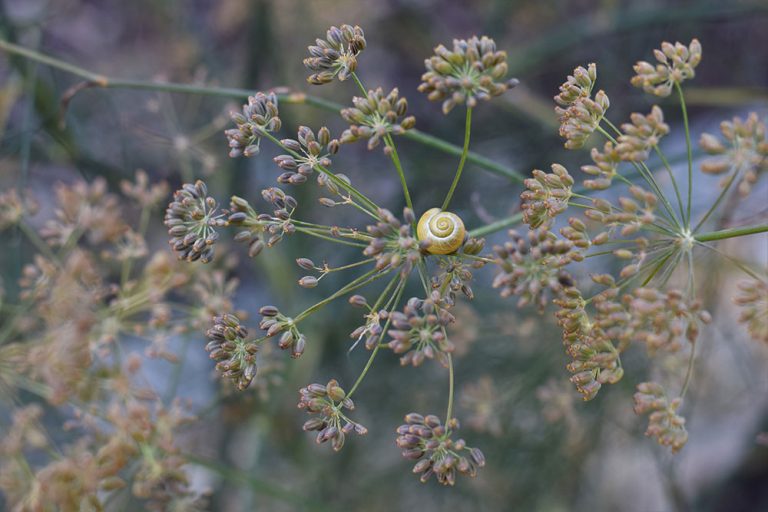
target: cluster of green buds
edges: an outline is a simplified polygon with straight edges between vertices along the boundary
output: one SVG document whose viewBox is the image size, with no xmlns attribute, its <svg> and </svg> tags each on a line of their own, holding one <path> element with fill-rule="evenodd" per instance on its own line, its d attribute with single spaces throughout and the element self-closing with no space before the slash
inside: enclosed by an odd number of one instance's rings
<svg viewBox="0 0 768 512">
<path fill-rule="evenodd" d="M 766 126 L 764 122 L 760 121 L 756 113 L 752 112 L 745 120 L 735 116 L 732 121 L 723 121 L 720 126 L 721 133 L 725 142 L 721 141 L 718 137 L 705 133 L 701 135 L 700 146 L 705 152 L 714 157 L 705 160 L 701 165 L 701 170 L 708 174 L 717 174 L 732 173 L 723 180 L 721 186 L 726 187 L 731 185 L 734 179 L 738 179 L 738 191 L 743 196 L 748 195 L 760 174 L 768 173 L 768 139 L 766 139 Z"/>
<path fill-rule="evenodd" d="M 306 345 L 306 337 L 299 331 L 294 319 L 283 314 L 274 306 L 268 305 L 260 308 L 259 314 L 263 317 L 258 327 L 265 332 L 265 336 L 270 337 L 280 334 L 278 345 L 282 350 L 290 350 L 292 358 L 299 358 L 304 352 Z"/>
<path fill-rule="evenodd" d="M 506 52 L 497 50 L 494 40 L 485 36 L 480 37 L 474 36 L 468 40 L 454 39 L 452 51 L 441 44 L 434 49 L 435 55 L 425 60 L 426 71 L 422 76 L 418 91 L 427 94 L 430 101 L 442 101 L 442 109 L 445 114 L 449 113 L 455 106 L 464 104 L 469 108 L 475 107 L 478 100 L 488 100 L 505 92 L 519 83 L 516 79 L 503 80 L 508 70 Z"/>
<path fill-rule="evenodd" d="M 262 197 L 275 208 L 272 214 L 258 214 L 245 199 L 238 196 L 231 196 L 228 224 L 239 228 L 233 240 L 248 245 L 248 253 L 250 257 L 255 257 L 266 247 L 271 247 L 280 242 L 285 235 L 290 235 L 296 231 L 291 217 L 297 206 L 296 200 L 279 189 L 273 187 L 262 190 Z"/>
<path fill-rule="evenodd" d="M 367 226 L 367 233 L 373 237 L 363 252 L 366 257 L 375 257 L 375 264 L 378 271 L 387 268 L 400 268 L 402 277 L 408 276 L 422 256 L 423 245 L 413 236 L 412 226 L 415 221 L 415 216 L 412 210 L 404 208 L 404 222 L 400 222 L 391 212 L 385 209 L 379 209 L 377 215 L 380 220 L 374 225 Z"/>
<path fill-rule="evenodd" d="M 297 407 L 306 410 L 308 414 L 315 415 L 304 423 L 303 427 L 304 431 L 317 431 L 316 443 L 320 444 L 330 441 L 334 451 L 342 450 L 346 436 L 353 432 L 359 435 L 367 434 L 367 428 L 360 424 L 351 420 L 345 415 L 344 410 L 354 410 L 354 403 L 340 386 L 336 380 L 332 379 L 325 385 L 314 383 L 300 389 L 300 400 Z"/>
<path fill-rule="evenodd" d="M 407 110 L 407 99 L 399 96 L 399 90 L 395 88 L 385 95 L 384 90 L 380 87 L 375 90 L 370 90 L 364 98 L 356 97 L 352 100 L 354 107 L 342 109 L 341 114 L 342 118 L 350 123 L 350 127 L 343 132 L 340 138 L 340 143 L 350 143 L 362 139 L 368 139 L 367 146 L 369 150 L 376 148 L 389 134 L 400 135 L 415 126 L 416 120 L 414 116 L 406 116 Z"/>
<path fill-rule="evenodd" d="M 659 49 L 654 49 L 654 56 L 658 62 L 655 66 L 647 61 L 639 61 L 634 66 L 635 75 L 631 80 L 632 85 L 643 88 L 646 93 L 662 97 L 670 96 L 674 86 L 679 85 L 686 80 L 691 79 L 695 76 L 695 69 L 701 60 L 702 52 L 701 44 L 696 38 L 687 46 L 677 41 L 674 45 L 664 41 Z"/>
<path fill-rule="evenodd" d="M 410 413 L 405 416 L 405 423 L 397 428 L 397 444 L 402 450 L 403 457 L 417 461 L 413 468 L 413 472 L 420 475 L 420 482 L 425 483 L 434 475 L 440 484 L 454 486 L 457 474 L 463 474 L 472 477 L 476 476 L 478 468 L 485 467 L 485 455 L 477 448 L 468 447 L 463 439 L 452 440 L 452 436 L 459 427 L 458 419 L 452 418 L 443 425 L 438 417 L 434 415 L 423 416 L 417 413 Z"/>
<path fill-rule="evenodd" d="M 271 92 L 266 94 L 259 92 L 248 98 L 248 103 L 243 105 L 242 112 L 232 112 L 231 119 L 236 123 L 236 128 L 226 130 L 225 134 L 228 140 L 230 149 L 229 156 L 234 158 L 241 156 L 251 157 L 258 154 L 260 149 L 260 142 L 264 132 L 274 132 L 279 130 L 282 122 L 278 116 L 278 103 L 277 96 Z"/>
<path fill-rule="evenodd" d="M 637 162 L 648 160 L 650 150 L 657 146 L 661 138 L 669 132 L 669 126 L 664 122 L 663 111 L 658 106 L 654 105 L 651 111 L 647 116 L 637 113 L 631 114 L 631 123 L 622 124 L 621 128 L 623 132 L 618 138 L 618 143 L 615 148 L 622 160 Z"/>
<path fill-rule="evenodd" d="M 552 173 L 546 173 L 538 169 L 532 171 L 533 178 L 529 178 L 524 181 L 526 189 L 521 194 L 523 217 L 524 222 L 532 228 L 537 228 L 544 225 L 549 225 L 556 216 L 568 209 L 568 202 L 571 197 L 574 181 L 565 167 L 559 164 L 551 164 Z"/>
<path fill-rule="evenodd" d="M 655 382 L 642 382 L 637 387 L 637 391 L 634 395 L 634 412 L 639 415 L 650 413 L 649 418 L 649 424 L 646 431 L 646 435 L 655 438 L 660 445 L 669 447 L 673 453 L 678 452 L 686 443 L 688 439 L 688 434 L 685 427 L 685 419 L 676 413 L 682 403 L 682 399 L 678 397 L 670 401 L 667 396 L 663 386 Z"/>
<path fill-rule="evenodd" d="M 454 349 L 454 344 L 446 337 L 445 328 L 456 319 L 445 309 L 436 305 L 440 298 L 439 293 L 433 291 L 433 296 L 424 300 L 415 297 L 408 300 L 402 312 L 396 311 L 391 314 L 391 324 L 393 328 L 386 333 L 392 338 L 388 345 L 396 354 L 403 354 L 400 360 L 401 366 L 411 365 L 418 368 L 426 359 L 437 359 L 444 367 L 448 365 L 447 357 Z"/>
<path fill-rule="evenodd" d="M 213 318 L 213 324 L 206 334 L 210 341 L 205 348 L 210 358 L 217 362 L 216 368 L 223 376 L 232 380 L 240 391 L 246 389 L 257 373 L 256 356 L 258 345 L 254 342 L 248 339 L 248 331 L 240 322 L 236 315 L 224 314 Z"/>
<path fill-rule="evenodd" d="M 225 226 L 227 222 L 224 214 L 218 212 L 217 204 L 214 198 L 208 196 L 207 187 L 203 181 L 199 180 L 194 184 L 186 184 L 174 193 L 173 201 L 169 205 L 165 214 L 164 222 L 167 227 L 170 238 L 169 243 L 180 259 L 191 261 L 199 260 L 205 263 L 212 260 L 214 253 L 214 245 L 220 236 L 215 228 Z"/>
<path fill-rule="evenodd" d="M 558 238 L 546 228 L 529 230 L 526 237 L 513 230 L 509 232 L 509 240 L 502 245 L 495 246 L 496 261 L 499 271 L 493 282 L 493 288 L 499 288 L 501 297 L 518 296 L 518 308 L 533 304 L 542 311 L 550 299 L 549 295 L 556 297 L 560 295 L 565 287 L 573 286 L 573 281 L 569 274 L 561 267 L 570 261 L 567 256 L 574 246 L 569 242 Z"/>
<path fill-rule="evenodd" d="M 339 147 L 339 141 L 331 138 L 330 132 L 327 127 L 321 127 L 316 134 L 309 127 L 299 126 L 297 139 L 281 139 L 281 144 L 293 154 L 281 154 L 274 158 L 275 163 L 285 172 L 278 177 L 278 183 L 297 185 L 304 183 L 312 173 L 320 167 L 327 168 L 331 165 L 331 155 L 337 154 Z"/>
<path fill-rule="evenodd" d="M 609 98 L 603 90 L 599 90 L 593 99 L 591 94 L 596 78 L 596 64 L 590 64 L 587 69 L 580 67 L 575 69 L 573 75 L 569 75 L 566 82 L 560 86 L 560 93 L 554 97 L 557 104 L 555 111 L 559 118 L 561 136 L 566 139 L 565 147 L 569 149 L 576 149 L 581 148 L 589 137 L 598 127 L 610 104 Z"/>
<path fill-rule="evenodd" d="M 304 65 L 310 70 L 316 72 L 309 76 L 307 80 L 310 84 L 319 85 L 331 82 L 337 77 L 342 81 L 348 79 L 357 68 L 357 56 L 366 48 L 366 41 L 361 27 L 344 24 L 339 27 L 332 26 L 327 32 L 326 39 L 316 39 L 316 44 L 308 47 L 310 57 L 304 59 Z"/>
</svg>

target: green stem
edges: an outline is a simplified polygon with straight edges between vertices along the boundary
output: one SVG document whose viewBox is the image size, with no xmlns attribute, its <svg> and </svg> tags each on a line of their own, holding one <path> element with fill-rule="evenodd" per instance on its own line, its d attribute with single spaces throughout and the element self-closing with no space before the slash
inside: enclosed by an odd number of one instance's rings
<svg viewBox="0 0 768 512">
<path fill-rule="evenodd" d="M 471 132 L 471 126 L 472 108 L 467 106 L 465 122 L 465 134 L 462 152 L 459 164 L 452 183 L 441 208 L 443 211 L 447 210 L 464 168 L 467 157 Z"/>
<path fill-rule="evenodd" d="M 682 390 L 681 389 L 680 397 L 681 399 L 685 397 L 691 381 L 693 373 L 694 366 L 694 362 L 697 344 L 693 341 L 691 349 L 691 353 L 689 357 L 686 374 Z"/>
<path fill-rule="evenodd" d="M 384 138 L 385 143 L 390 150 L 390 155 L 398 173 L 401 183 L 407 207 L 413 211 L 413 206 L 411 198 L 402 166 L 393 140 L 392 139 L 390 134 L 386 134 Z"/>
<path fill-rule="evenodd" d="M 768 224 L 760 225 L 737 228 L 731 228 L 703 234 L 694 235 L 694 239 L 699 242 L 703 242 L 719 240 L 768 232 Z"/>
<path fill-rule="evenodd" d="M 497 232 L 513 225 L 517 224 L 522 221 L 523 215 L 522 213 L 518 213 L 511 216 L 491 223 L 479 228 L 472 230 L 468 233 L 470 237 L 480 237 Z"/>
<path fill-rule="evenodd" d="M 685 226 L 687 229 L 690 225 L 691 213 L 691 205 L 693 181 L 693 163 L 692 148 L 687 110 L 682 89 L 679 83 L 675 81 L 675 86 L 678 92 L 683 117 L 686 141 L 688 168 L 688 178 L 687 201 Z"/>
<path fill-rule="evenodd" d="M 377 354 L 383 343 L 377 343 L 367 361 L 365 366 L 354 383 L 347 396 L 347 398 L 352 396 L 364 379 L 372 365 Z M 392 314 L 397 307 L 405 289 L 405 280 L 401 279 L 396 289 L 394 296 L 394 300 L 391 306 L 390 313 L 382 331 L 382 335 L 385 335 L 391 322 Z M 384 293 L 386 292 L 394 281 L 392 281 L 385 290 Z"/>
<path fill-rule="evenodd" d="M 681 219 L 684 219 L 683 203 L 682 199 L 677 182 L 672 169 L 668 161 L 657 145 L 654 145 L 653 147 L 669 174 L 674 190 L 680 211 Z"/>
<path fill-rule="evenodd" d="M 701 228 L 711 215 L 715 211 L 722 201 L 726 196 L 732 185 L 734 183 L 739 172 L 738 166 L 730 176 L 726 184 L 723 188 L 716 200 L 711 206 L 706 213 L 697 224 L 693 231 L 695 233 Z"/>
<path fill-rule="evenodd" d="M 454 368 L 451 355 L 449 352 L 447 355 L 448 362 L 449 378 L 449 395 L 446 415 L 445 422 L 448 423 L 452 417 L 453 410 L 454 394 Z"/>
<path fill-rule="evenodd" d="M 294 323 L 298 323 L 305 318 L 339 297 L 364 286 L 388 274 L 389 270 L 381 271 L 374 269 L 355 279 L 331 295 L 306 309 L 294 318 Z"/>
</svg>

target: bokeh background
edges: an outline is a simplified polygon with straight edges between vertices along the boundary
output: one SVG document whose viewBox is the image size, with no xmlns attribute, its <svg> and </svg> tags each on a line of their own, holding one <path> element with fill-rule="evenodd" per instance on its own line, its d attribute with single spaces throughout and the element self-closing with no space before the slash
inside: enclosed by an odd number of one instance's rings
<svg viewBox="0 0 768 512">
<path fill-rule="evenodd" d="M 697 263 L 709 278 L 698 285 L 716 322 L 701 335 L 702 349 L 686 411 L 690 441 L 676 457 L 643 436 L 646 421 L 631 412 L 634 386 L 648 377 L 644 354 L 628 357 L 625 379 L 584 404 L 567 381 L 566 358 L 552 317 L 498 298 L 489 269 L 476 275 L 474 302 L 462 302 L 461 323 L 456 326 L 458 405 L 464 436 L 484 451 L 489 463 L 475 480 L 462 479 L 455 488 L 419 484 L 393 442 L 402 414 L 413 410 L 442 413 L 447 387 L 445 372 L 436 365 L 401 369 L 395 356 L 382 353 L 357 396 L 357 418 L 371 430 L 365 438 L 350 440 L 339 455 L 300 430 L 305 415 L 296 409 L 298 387 L 334 377 L 351 383 L 369 355 L 363 350 L 350 351 L 349 332 L 359 323 L 359 313 L 340 302 L 313 319 L 309 348 L 299 361 L 286 360 L 281 382 L 260 393 L 222 394 L 207 356 L 202 332 L 174 340 L 169 347 L 182 362 L 148 361 L 143 371 L 158 390 L 174 389 L 200 412 L 200 421 L 186 430 L 183 441 L 202 463 L 187 466 L 195 487 L 212 489 L 212 510 L 504 511 L 509 510 L 731 511 L 768 509 L 768 348 L 748 339 L 731 303 L 737 270 L 704 255 Z M 435 45 L 475 34 L 489 34 L 509 55 L 510 73 L 522 82 L 514 91 L 476 109 L 472 149 L 523 174 L 559 161 L 574 170 L 588 161 L 588 153 L 562 150 L 551 98 L 574 66 L 597 62 L 600 86 L 610 94 L 613 121 L 650 108 L 650 99 L 629 85 L 633 62 L 648 58 L 661 41 L 700 39 L 705 55 L 688 92 L 694 137 L 704 131 L 716 132 L 719 121 L 755 110 L 765 119 L 768 109 L 768 4 L 764 1 L 706 1 L 316 0 L 5 0 L 0 3 L 1 36 L 107 76 L 261 89 L 286 86 L 345 104 L 356 91 L 352 82 L 309 88 L 302 62 L 309 44 L 333 23 L 361 24 L 369 42 L 357 69 L 367 86 L 399 87 L 422 130 L 460 145 L 464 119 L 459 111 L 447 116 L 416 91 L 425 59 Z M 172 185 L 203 177 L 217 198 L 235 193 L 255 199 L 277 176 L 270 146 L 257 158 L 230 160 L 223 134 L 230 112 L 241 102 L 226 98 L 136 90 L 82 90 L 61 115 L 59 99 L 78 79 L 45 66 L 0 54 L 0 188 L 21 185 L 31 188 L 44 206 L 54 183 L 104 176 L 113 187 L 140 168 Z M 256 319 L 258 307 L 269 302 L 296 312 L 337 287 L 329 280 L 310 293 L 297 287 L 296 256 L 352 262 L 356 255 L 295 238 L 251 261 L 238 246 L 218 251 L 240 259 L 230 271 L 241 280 L 235 304 Z M 470 166 L 453 204 L 471 228 L 517 212 L 519 182 Z M 457 159 L 407 140 L 397 140 L 419 212 L 438 203 L 451 178 Z M 352 180 L 394 212 L 404 205 L 390 160 L 359 145 L 345 147 L 338 162 Z M 343 130 L 343 120 L 331 113 L 298 104 L 280 107 L 286 134 L 300 124 Z M 10 294 L 31 249 L 20 239 L 2 239 L 0 274 Z M 293 191 L 307 214 L 331 223 L 359 223 L 363 220 L 341 209 L 321 210 L 313 186 Z M 677 168 L 685 156 L 680 114 L 673 99 L 662 103 L 672 131 L 664 146 Z M 765 269 L 768 260 L 765 236 L 724 244 L 723 249 Z M 741 219 L 763 213 L 768 193 L 764 182 L 737 214 Z M 150 221 L 151 249 L 169 251 L 160 214 Z M 716 180 L 697 179 L 697 204 L 706 205 L 716 195 Z M 505 240 L 504 232 L 490 236 L 488 247 Z M 126 346 L 141 352 L 140 341 L 125 339 Z"/>
</svg>

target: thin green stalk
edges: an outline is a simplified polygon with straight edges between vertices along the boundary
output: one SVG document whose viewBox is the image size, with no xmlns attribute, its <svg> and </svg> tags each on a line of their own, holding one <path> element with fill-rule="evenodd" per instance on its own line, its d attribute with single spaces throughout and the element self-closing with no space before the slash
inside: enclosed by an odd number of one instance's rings
<svg viewBox="0 0 768 512">
<path fill-rule="evenodd" d="M 443 211 L 447 210 L 464 168 L 467 157 L 470 140 L 471 128 L 472 108 L 467 106 L 465 122 L 465 132 L 463 148 L 459 164 L 452 183 L 441 208 Z"/>
<path fill-rule="evenodd" d="M 446 415 L 445 422 L 448 423 L 452 417 L 453 410 L 454 396 L 454 368 L 451 355 L 449 352 L 447 355 L 449 375 L 449 395 Z"/>
<path fill-rule="evenodd" d="M 686 374 L 683 386 L 679 398 L 683 399 L 685 396 L 689 387 L 690 381 L 691 383 L 694 367 L 694 362 L 697 344 L 696 342 L 693 342 L 691 348 L 691 353 L 689 357 Z"/>
<path fill-rule="evenodd" d="M 683 202 L 675 176 L 673 171 L 668 161 L 657 145 L 653 145 L 654 149 L 657 154 L 668 172 L 672 183 L 680 211 L 681 219 L 685 218 L 684 217 Z"/>
<path fill-rule="evenodd" d="M 54 264 L 59 265 L 60 263 L 59 258 L 55 255 L 50 247 L 26 221 L 22 219 L 18 225 L 20 229 L 31 243 Z"/>
<path fill-rule="evenodd" d="M 751 226 L 736 228 L 731 228 L 708 233 L 698 234 L 693 236 L 696 241 L 701 242 L 713 241 L 762 233 L 768 232 L 768 224 L 764 224 L 762 225 Z"/>
<path fill-rule="evenodd" d="M 390 150 L 390 155 L 398 173 L 401 183 L 407 207 L 413 211 L 413 206 L 411 198 L 402 166 L 393 140 L 392 139 L 390 134 L 386 134 L 384 138 L 385 143 Z"/>
<path fill-rule="evenodd" d="M 372 365 L 382 343 L 377 343 L 367 361 L 366 364 L 354 383 L 347 395 L 347 399 L 352 396 L 364 379 Z M 405 280 L 400 277 L 400 280 L 394 294 L 394 300 L 391 306 L 389 315 L 382 331 L 382 333 L 386 333 L 390 324 L 392 316 L 392 312 L 396 309 L 405 289 Z M 386 292 L 394 281 L 394 279 L 385 290 Z M 396 276 L 397 278 L 401 276 Z"/>
<path fill-rule="evenodd" d="M 731 186 L 735 181 L 740 169 L 736 168 L 732 174 L 730 175 L 726 184 L 723 188 L 716 200 L 711 206 L 706 213 L 697 224 L 693 231 L 695 233 L 703 226 L 706 221 L 717 208 L 722 201 L 725 197 Z"/>
<path fill-rule="evenodd" d="M 523 215 L 522 213 L 518 213 L 509 217 L 495 221 L 482 227 L 469 231 L 469 236 L 474 237 L 482 237 L 496 232 L 516 224 L 522 221 Z"/>
<path fill-rule="evenodd" d="M 687 214 L 685 223 L 685 227 L 689 229 L 691 216 L 691 207 L 693 180 L 693 163 L 692 148 L 687 110 L 683 93 L 682 88 L 678 82 L 675 82 L 675 86 L 678 92 L 679 99 L 683 116 L 686 141 L 688 168 L 688 179 L 687 202 Z"/>
<path fill-rule="evenodd" d="M 351 292 L 376 280 L 388 274 L 389 270 L 380 271 L 374 268 L 370 271 L 355 279 L 331 295 L 309 307 L 294 318 L 294 323 L 297 323 L 339 297 Z"/>
<path fill-rule="evenodd" d="M 352 72 L 351 76 L 352 75 L 353 79 L 357 85 L 363 95 L 364 99 L 368 97 L 368 92 L 364 85 L 362 83 L 358 76 L 355 72 Z"/>
</svg>

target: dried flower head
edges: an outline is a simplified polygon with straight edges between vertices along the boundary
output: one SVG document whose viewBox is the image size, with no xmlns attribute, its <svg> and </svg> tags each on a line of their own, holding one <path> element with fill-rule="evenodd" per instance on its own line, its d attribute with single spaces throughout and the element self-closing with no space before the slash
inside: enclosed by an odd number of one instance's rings
<svg viewBox="0 0 768 512">
<path fill-rule="evenodd" d="M 754 279 L 746 281 L 742 281 L 738 283 L 739 293 L 733 300 L 742 310 L 738 320 L 740 322 L 746 324 L 749 333 L 756 340 L 768 343 L 768 283 L 762 280 Z"/>
<path fill-rule="evenodd" d="M 572 360 L 566 367 L 573 374 L 571 380 L 585 401 L 593 399 L 604 383 L 614 384 L 623 378 L 623 369 L 620 364 L 619 352 L 612 342 L 610 333 L 605 329 L 620 327 L 625 321 L 625 317 L 612 315 L 613 303 L 610 299 L 612 294 L 604 293 L 594 298 L 598 303 L 596 309 L 603 311 L 608 322 L 603 324 L 596 319 L 591 319 L 585 308 L 587 304 L 577 288 L 571 287 L 564 290 L 560 297 L 552 300 L 560 309 L 555 313 L 563 332 L 563 341 Z M 606 301 L 605 306 L 601 307 L 599 302 Z"/>
<path fill-rule="evenodd" d="M 502 80 L 508 71 L 506 51 L 497 51 L 495 42 L 491 38 L 474 36 L 468 40 L 454 39 L 452 52 L 441 44 L 434 49 L 435 55 L 425 60 L 426 71 L 422 76 L 422 82 L 418 87 L 419 92 L 427 93 L 429 101 L 442 101 L 442 109 L 445 114 L 449 113 L 456 105 L 463 104 L 470 108 L 475 107 L 478 99 L 487 100 L 495 96 L 499 96 L 519 83 L 516 79 Z"/>
<path fill-rule="evenodd" d="M 495 246 L 496 262 L 500 270 L 493 282 L 493 288 L 500 288 L 500 295 L 505 298 L 514 295 L 518 296 L 518 308 L 534 303 L 541 311 L 549 301 L 548 295 L 558 296 L 564 288 L 573 285 L 573 280 L 562 268 L 569 260 L 567 256 L 573 246 L 569 241 L 559 239 L 545 227 L 533 230 L 529 230 L 527 236 L 523 236 L 513 229 L 509 233 L 510 240 L 502 246 Z"/>
<path fill-rule="evenodd" d="M 438 292 L 441 299 L 449 306 L 455 305 L 457 293 L 461 293 L 471 301 L 474 296 L 470 283 L 473 278 L 470 268 L 479 268 L 485 264 L 481 261 L 475 261 L 471 265 L 464 263 L 459 257 L 445 257 L 440 259 L 438 264 L 440 269 L 439 273 L 431 278 L 432 289 Z"/>
<path fill-rule="evenodd" d="M 174 193 L 173 201 L 169 205 L 166 211 L 164 222 L 168 228 L 170 237 L 169 243 L 180 259 L 191 261 L 200 260 L 205 263 L 210 262 L 214 254 L 214 245 L 220 236 L 215 228 L 225 226 L 227 222 L 223 213 L 218 212 L 216 200 L 207 195 L 207 185 L 199 179 L 195 184 L 186 184 Z"/>
<path fill-rule="evenodd" d="M 279 348 L 283 350 L 290 350 L 292 358 L 299 358 L 304 352 L 306 345 L 306 337 L 298 330 L 296 319 L 287 316 L 283 314 L 274 306 L 268 305 L 260 308 L 259 313 L 263 317 L 258 327 L 265 331 L 265 337 L 271 337 L 281 333 L 278 343 Z"/>
<path fill-rule="evenodd" d="M 687 442 L 688 434 L 685 428 L 685 418 L 678 415 L 677 411 L 682 403 L 682 399 L 677 397 L 670 402 L 662 385 L 655 382 L 646 382 L 638 384 L 634 399 L 635 403 L 634 410 L 637 415 L 650 413 L 648 427 L 645 435 L 655 438 L 660 445 L 669 447 L 673 453 L 678 452 Z"/>
<path fill-rule="evenodd" d="M 154 183 L 150 183 L 149 176 L 146 171 L 140 169 L 135 172 L 135 181 L 123 180 L 120 183 L 120 188 L 124 196 L 131 198 L 142 207 L 147 208 L 154 208 L 158 206 L 168 194 L 168 183 L 164 181 Z"/>
<path fill-rule="evenodd" d="M 321 85 L 331 82 L 336 76 L 341 81 L 348 79 L 357 67 L 357 57 L 366 47 L 363 29 L 358 26 L 342 25 L 338 28 L 333 26 L 327 31 L 326 39 L 316 39 L 316 44 L 308 47 L 310 57 L 304 59 L 304 65 L 314 73 L 307 78 L 308 83 L 315 85 Z"/>
<path fill-rule="evenodd" d="M 537 169 L 532 171 L 533 178 L 529 178 L 524 181 L 526 189 L 521 194 L 523 217 L 524 222 L 532 228 L 537 228 L 543 225 L 549 225 L 555 217 L 566 210 L 572 194 L 572 188 L 574 181 L 565 167 L 559 164 L 552 164 L 551 168 L 553 172 L 549 174 Z"/>
<path fill-rule="evenodd" d="M 253 96 L 248 97 L 248 103 L 243 105 L 242 112 L 231 112 L 231 118 L 236 124 L 236 128 L 226 130 L 225 134 L 229 142 L 230 151 L 229 156 L 234 158 L 241 156 L 251 157 L 259 153 L 261 138 L 265 132 L 274 132 L 279 130 L 282 122 L 278 116 L 278 102 L 276 94 L 272 92 L 266 94 L 258 92 Z"/>
<path fill-rule="evenodd" d="M 379 209 L 377 215 L 380 220 L 374 225 L 368 225 L 367 231 L 373 238 L 363 252 L 366 257 L 375 257 L 377 270 L 382 270 L 387 267 L 396 268 L 400 267 L 402 277 L 408 276 L 422 256 L 422 246 L 413 234 L 412 225 L 415 221 L 414 213 L 410 209 L 404 208 L 404 222 L 402 223 L 389 211 L 385 209 Z"/>
<path fill-rule="evenodd" d="M 383 89 L 379 87 L 375 90 L 369 90 L 365 98 L 353 97 L 353 103 L 354 107 L 342 109 L 340 114 L 347 122 L 351 123 L 349 128 L 343 132 L 340 138 L 340 143 L 350 143 L 362 139 L 368 139 L 368 150 L 375 148 L 388 134 L 399 135 L 414 127 L 416 120 L 414 116 L 406 116 L 407 108 L 407 99 L 399 97 L 399 90 L 395 88 L 385 95 Z"/>
<path fill-rule="evenodd" d="M 631 295 L 626 295 L 624 299 L 627 305 L 627 310 L 631 312 L 631 320 L 628 327 L 632 332 L 633 339 L 644 343 L 651 354 L 659 350 L 670 352 L 676 352 L 683 348 L 683 338 L 691 343 L 695 343 L 700 330 L 700 323 L 706 324 L 712 321 L 709 313 L 701 309 L 701 302 L 696 300 L 687 301 L 683 293 L 677 290 L 670 290 L 663 292 L 657 289 L 648 287 L 634 289 Z"/>
<path fill-rule="evenodd" d="M 402 454 L 405 458 L 418 461 L 413 468 L 413 472 L 420 475 L 420 481 L 425 484 L 430 478 L 434 474 L 438 482 L 444 485 L 454 485 L 457 474 L 464 474 L 472 477 L 476 476 L 477 469 L 485 466 L 485 458 L 482 452 L 477 448 L 469 448 L 463 439 L 451 440 L 452 435 L 459 427 L 458 419 L 453 418 L 448 420 L 444 426 L 436 415 L 423 416 L 417 413 L 410 413 L 405 416 L 405 424 L 401 425 L 397 430 L 398 437 L 396 441 L 398 447 L 403 449 Z"/>
<path fill-rule="evenodd" d="M 234 241 L 248 245 L 248 255 L 255 258 L 266 247 L 271 248 L 282 240 L 285 235 L 289 235 L 295 232 L 292 216 L 297 206 L 296 200 L 278 188 L 273 187 L 262 190 L 262 197 L 275 208 L 272 214 L 258 214 L 246 200 L 238 196 L 232 196 L 230 202 L 230 213 L 227 220 L 228 224 L 240 228 L 235 235 Z"/>
<path fill-rule="evenodd" d="M 730 186 L 734 180 L 738 180 L 738 191 L 743 196 L 747 196 L 760 176 L 768 171 L 768 141 L 766 137 L 766 124 L 758 119 L 757 113 L 752 112 L 745 121 L 738 117 L 734 117 L 732 121 L 723 121 L 720 126 L 721 132 L 726 143 L 714 136 L 706 133 L 701 136 L 700 145 L 704 151 L 715 158 L 706 159 L 701 165 L 701 171 L 710 174 L 722 174 L 728 172 L 733 173 L 723 180 L 722 186 Z"/>
<path fill-rule="evenodd" d="M 213 318 L 213 324 L 206 334 L 209 340 L 205 348 L 211 359 L 217 361 L 216 368 L 223 376 L 232 380 L 240 390 L 247 388 L 255 376 L 257 371 L 256 360 L 256 354 L 258 350 L 258 345 L 248 338 L 248 331 L 240 322 L 236 315 L 228 314 L 223 314 Z"/>
<path fill-rule="evenodd" d="M 679 42 L 674 43 L 663 42 L 660 49 L 654 49 L 654 55 L 659 64 L 654 65 L 645 61 L 639 61 L 634 66 L 635 75 L 631 80 L 632 85 L 642 88 L 647 93 L 662 97 L 670 96 L 673 86 L 682 84 L 685 80 L 692 79 L 695 75 L 694 70 L 701 60 L 702 52 L 701 44 L 697 39 L 693 39 L 687 47 Z"/>
<path fill-rule="evenodd" d="M 569 149 L 576 149 L 581 148 L 589 137 L 598 127 L 610 105 L 609 98 L 603 90 L 598 91 L 593 100 L 591 94 L 596 78 L 596 64 L 590 64 L 588 70 L 581 67 L 575 69 L 573 75 L 569 75 L 566 82 L 560 86 L 560 93 L 554 97 L 557 104 L 555 111 L 559 118 L 560 127 L 559 132 L 562 137 L 566 139 L 565 147 Z"/>
<path fill-rule="evenodd" d="M 337 139 L 331 139 L 330 132 L 327 127 L 321 127 L 316 134 L 308 127 L 300 126 L 298 132 L 297 139 L 282 139 L 280 144 L 299 155 L 297 156 L 286 154 L 279 155 L 273 159 L 281 169 L 286 171 L 278 177 L 278 182 L 296 185 L 304 183 L 311 174 L 320 167 L 327 168 L 331 165 L 331 155 L 338 153 L 339 143 Z"/>
<path fill-rule="evenodd" d="M 582 171 L 597 178 L 593 179 L 588 179 L 583 181 L 584 188 L 591 190 L 606 190 L 611 186 L 613 178 L 617 175 L 617 169 L 619 164 L 622 160 L 621 156 L 614 145 L 612 141 L 607 141 L 604 145 L 602 153 L 594 146 L 591 150 L 591 155 L 594 165 L 585 165 L 581 167 Z"/>
<path fill-rule="evenodd" d="M 631 114 L 631 123 L 622 124 L 623 134 L 619 136 L 615 150 L 620 156 L 622 160 L 637 162 L 648 160 L 650 150 L 657 146 L 661 138 L 669 132 L 669 126 L 664 122 L 663 111 L 658 106 L 654 105 L 651 111 L 647 116 L 637 113 Z"/>
<path fill-rule="evenodd" d="M 325 385 L 315 383 L 300 389 L 300 400 L 297 406 L 315 416 L 305 422 L 302 428 L 306 431 L 318 431 L 316 440 L 318 444 L 330 441 L 334 451 L 342 450 L 347 435 L 353 432 L 359 435 L 364 435 L 368 432 L 366 427 L 349 419 L 345 414 L 344 410 L 354 410 L 354 403 L 340 386 L 336 380 L 332 379 Z"/>
<path fill-rule="evenodd" d="M 446 337 L 445 328 L 456 319 L 449 312 L 435 304 L 435 298 L 439 299 L 439 293 L 436 297 L 431 297 L 425 300 L 414 298 L 409 299 L 402 312 L 397 311 L 391 314 L 391 324 L 393 328 L 386 333 L 392 338 L 388 345 L 396 354 L 404 354 L 400 359 L 401 365 L 420 366 L 425 359 L 436 359 L 443 365 L 447 367 L 447 355 L 454 350 L 454 344 Z"/>
</svg>

